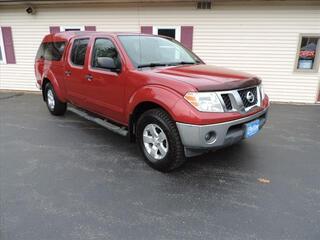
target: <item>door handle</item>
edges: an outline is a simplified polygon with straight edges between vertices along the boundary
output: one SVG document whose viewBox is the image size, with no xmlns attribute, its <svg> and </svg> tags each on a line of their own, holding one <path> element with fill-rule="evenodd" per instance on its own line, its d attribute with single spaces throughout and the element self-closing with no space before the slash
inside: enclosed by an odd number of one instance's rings
<svg viewBox="0 0 320 240">
<path fill-rule="evenodd" d="M 71 71 L 70 70 L 66 70 L 65 73 L 66 76 L 70 76 L 71 75 Z"/>
<path fill-rule="evenodd" d="M 92 81 L 93 77 L 91 74 L 87 74 L 86 76 L 85 74 L 85 78 L 89 81 Z"/>
</svg>

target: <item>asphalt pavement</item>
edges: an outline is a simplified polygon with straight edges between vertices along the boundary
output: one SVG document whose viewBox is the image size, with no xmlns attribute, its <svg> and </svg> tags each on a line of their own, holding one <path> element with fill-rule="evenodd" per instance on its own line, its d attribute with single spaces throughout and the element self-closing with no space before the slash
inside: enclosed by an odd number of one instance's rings
<svg viewBox="0 0 320 240">
<path fill-rule="evenodd" d="M 131 143 L 125 138 L 115 134 L 70 112 L 61 118 L 50 115 L 40 95 L 19 93 L 0 93 L 0 240 L 56 240 L 155 239 L 291 239 L 320 239 L 320 106 L 272 104 L 267 124 L 259 135 L 228 148 L 189 159 L 186 165 L 178 171 L 166 174 L 155 171 L 144 163 L 136 145 Z"/>
</svg>

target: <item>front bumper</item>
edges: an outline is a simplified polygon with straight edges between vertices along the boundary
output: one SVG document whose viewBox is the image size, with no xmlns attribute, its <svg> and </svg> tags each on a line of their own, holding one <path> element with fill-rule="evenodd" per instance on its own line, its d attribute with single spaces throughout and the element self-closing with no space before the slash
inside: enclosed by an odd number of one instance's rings
<svg viewBox="0 0 320 240">
<path fill-rule="evenodd" d="M 195 125 L 176 122 L 180 134 L 181 140 L 185 148 L 189 150 L 195 150 L 192 152 L 207 150 L 212 150 L 224 147 L 230 145 L 239 141 L 244 138 L 245 130 L 244 124 L 257 119 L 260 119 L 260 124 L 259 129 L 261 129 L 267 120 L 267 116 L 268 108 L 263 110 L 250 116 L 232 121 L 222 123 L 206 125 Z M 211 137 L 209 140 L 205 138 L 209 132 Z M 185 155 L 196 155 L 191 153 Z"/>
</svg>

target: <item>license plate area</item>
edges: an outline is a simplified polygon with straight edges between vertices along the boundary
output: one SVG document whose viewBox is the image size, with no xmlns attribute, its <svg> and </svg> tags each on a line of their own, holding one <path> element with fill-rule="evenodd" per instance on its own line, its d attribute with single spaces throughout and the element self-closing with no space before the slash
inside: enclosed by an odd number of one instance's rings
<svg viewBox="0 0 320 240">
<path fill-rule="evenodd" d="M 245 133 L 244 137 L 246 138 L 249 138 L 253 136 L 259 132 L 260 120 L 258 119 L 255 120 L 245 124 Z"/>
</svg>

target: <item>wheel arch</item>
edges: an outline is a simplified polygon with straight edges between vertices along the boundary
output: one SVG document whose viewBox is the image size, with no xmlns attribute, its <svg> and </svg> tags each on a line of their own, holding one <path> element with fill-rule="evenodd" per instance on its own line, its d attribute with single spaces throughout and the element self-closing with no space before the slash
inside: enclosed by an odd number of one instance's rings
<svg viewBox="0 0 320 240">
<path fill-rule="evenodd" d="M 170 117 L 175 121 L 176 117 L 173 109 L 176 103 L 181 99 L 181 95 L 180 95 L 175 91 L 167 87 L 159 85 L 148 85 L 138 90 L 130 97 L 128 106 L 126 110 L 127 115 L 128 119 L 127 118 L 129 129 L 129 134 L 131 142 L 135 137 L 135 124 L 137 120 L 142 113 L 153 108 L 160 108 L 167 112 Z"/>
<path fill-rule="evenodd" d="M 51 83 L 49 79 L 45 77 L 42 82 L 42 91 L 43 101 L 46 101 L 46 97 L 45 90 L 47 84 L 50 83 Z"/>
<path fill-rule="evenodd" d="M 65 96 L 64 92 L 59 83 L 52 72 L 50 70 L 43 78 L 41 86 L 42 90 L 43 98 L 44 102 L 46 100 L 45 91 L 46 86 L 49 82 L 52 85 L 57 96 L 60 101 L 65 102 L 67 101 Z"/>
<path fill-rule="evenodd" d="M 169 112 L 162 106 L 160 104 L 153 101 L 144 101 L 142 102 L 141 102 L 137 105 L 136 106 L 133 111 L 130 115 L 129 120 L 129 133 L 130 141 L 133 142 L 135 141 L 136 129 L 136 124 L 140 116 L 145 112 L 149 110 L 158 108 L 161 109 L 169 114 L 169 116 L 171 116 Z"/>
</svg>

